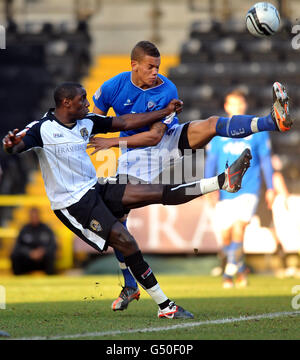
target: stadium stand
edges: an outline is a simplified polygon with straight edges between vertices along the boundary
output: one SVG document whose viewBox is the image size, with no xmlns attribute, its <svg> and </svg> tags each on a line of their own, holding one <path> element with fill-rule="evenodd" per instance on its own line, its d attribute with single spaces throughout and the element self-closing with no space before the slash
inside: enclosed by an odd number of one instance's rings
<svg viewBox="0 0 300 360">
<path fill-rule="evenodd" d="M 57 83 L 70 80 L 78 81 L 87 73 L 90 63 L 90 38 L 87 26 L 84 22 L 79 22 L 75 30 L 70 30 L 65 23 L 53 25 L 49 23 L 40 24 L 28 23 L 21 29 L 14 23 L 10 23 L 7 28 L 7 47 L 4 53 L 0 54 L 0 118 L 6 120 L 1 123 L 0 134 L 1 138 L 10 130 L 16 128 L 23 129 L 25 125 L 42 117 L 46 109 L 54 105 L 52 99 L 53 90 Z M 16 156 L 7 157 L 2 151 L 0 159 L 4 174 L 1 181 L 0 190 L 1 194 L 25 194 L 37 196 L 42 199 L 46 196 L 39 171 L 36 172 L 37 166 L 36 158 L 32 152 Z M 27 220 L 27 212 L 28 208 L 21 200 L 19 208 L 13 208 L 13 200 L 10 207 L 1 207 L 1 225 L 7 227 L 1 229 L 0 269 L 9 269 L 7 258 L 12 248 L 14 237 L 17 231 Z M 44 221 L 52 225 L 58 239 L 58 246 L 57 269 L 69 268 L 72 264 L 72 246 L 69 232 L 61 224 L 51 212 L 48 202 L 42 213 Z"/>
</svg>

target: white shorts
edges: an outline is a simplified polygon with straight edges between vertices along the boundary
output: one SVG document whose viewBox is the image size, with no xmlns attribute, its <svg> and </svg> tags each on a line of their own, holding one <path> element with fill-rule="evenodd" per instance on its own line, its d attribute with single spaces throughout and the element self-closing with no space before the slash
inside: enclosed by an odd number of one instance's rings
<svg viewBox="0 0 300 360">
<path fill-rule="evenodd" d="M 158 177 L 161 172 L 169 166 L 173 161 L 181 158 L 181 154 L 178 148 L 178 144 L 184 124 L 177 124 L 167 130 L 159 143 L 155 146 L 132 150 L 123 154 L 119 157 L 117 175 L 129 175 L 130 177 L 140 179 L 144 182 L 151 183 Z M 127 141 L 125 137 L 123 141 Z"/>
<path fill-rule="evenodd" d="M 248 223 L 256 212 L 257 207 L 259 199 L 257 195 L 253 194 L 243 194 L 232 199 L 226 199 L 221 201 L 217 203 L 215 210 L 214 223 L 215 228 L 219 231 L 228 229 L 235 223 L 238 221 L 242 221 Z"/>
</svg>

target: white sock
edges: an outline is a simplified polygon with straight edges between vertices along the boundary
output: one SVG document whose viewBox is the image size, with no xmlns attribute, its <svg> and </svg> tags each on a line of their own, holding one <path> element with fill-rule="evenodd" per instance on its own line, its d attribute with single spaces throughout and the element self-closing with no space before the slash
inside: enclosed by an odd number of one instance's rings
<svg viewBox="0 0 300 360">
<path fill-rule="evenodd" d="M 218 180 L 218 176 L 214 176 L 216 177 L 209 178 L 205 178 L 200 180 L 200 186 L 201 192 L 203 195 L 220 189 Z"/>
<path fill-rule="evenodd" d="M 200 188 L 201 192 L 202 195 L 218 190 L 220 190 L 218 179 L 218 175 L 214 177 L 208 178 L 204 178 L 200 180 L 193 182 L 179 185 L 171 189 L 171 191 L 175 191 L 179 189 L 180 188 L 187 188 L 193 186 L 197 184 L 200 184 Z"/>
<path fill-rule="evenodd" d="M 157 304 L 161 304 L 167 300 L 168 300 L 168 298 L 163 292 L 160 287 L 158 283 L 157 284 L 153 286 L 153 287 L 149 289 L 145 289 L 147 292 Z"/>
</svg>

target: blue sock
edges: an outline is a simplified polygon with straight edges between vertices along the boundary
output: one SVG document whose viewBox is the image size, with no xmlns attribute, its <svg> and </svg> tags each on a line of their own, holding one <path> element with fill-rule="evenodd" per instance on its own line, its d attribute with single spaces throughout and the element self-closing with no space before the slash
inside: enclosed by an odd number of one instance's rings
<svg viewBox="0 0 300 360">
<path fill-rule="evenodd" d="M 232 241 L 230 245 L 228 247 L 227 265 L 225 269 L 225 276 L 223 277 L 231 278 L 237 273 L 239 269 L 243 264 L 243 246 L 242 242 L 238 242 Z M 233 265 L 237 265 L 234 269 Z"/>
<path fill-rule="evenodd" d="M 230 244 L 228 245 L 224 245 L 222 249 L 222 250 L 225 255 L 227 259 L 228 256 L 228 252 L 230 248 Z"/>
<path fill-rule="evenodd" d="M 270 113 L 268 116 L 262 117 L 256 117 L 252 115 L 235 115 L 230 118 L 223 117 L 219 117 L 216 125 L 216 129 L 217 135 L 224 137 L 235 138 L 241 138 L 246 137 L 254 133 L 265 131 L 278 131 L 277 126 L 272 119 Z"/>
<path fill-rule="evenodd" d="M 238 269 L 237 273 L 244 273 L 246 270 L 246 266 L 244 262 L 244 258 L 242 258 L 240 262 L 238 264 Z"/>
<path fill-rule="evenodd" d="M 235 242 L 233 240 L 229 246 L 228 255 L 227 260 L 228 258 L 228 263 L 231 263 L 237 265 L 241 261 L 243 254 L 243 246 L 242 242 Z"/>
<path fill-rule="evenodd" d="M 124 258 L 122 254 L 122 253 L 115 249 L 114 248 L 115 255 L 119 262 L 119 263 L 123 264 L 121 266 L 125 268 L 121 268 L 122 273 L 124 278 L 125 285 L 123 286 L 127 287 L 131 287 L 136 288 L 138 287 L 137 283 L 135 279 L 132 275 L 127 267 L 126 267 Z M 126 221 L 124 221 L 123 224 L 126 228 Z"/>
</svg>

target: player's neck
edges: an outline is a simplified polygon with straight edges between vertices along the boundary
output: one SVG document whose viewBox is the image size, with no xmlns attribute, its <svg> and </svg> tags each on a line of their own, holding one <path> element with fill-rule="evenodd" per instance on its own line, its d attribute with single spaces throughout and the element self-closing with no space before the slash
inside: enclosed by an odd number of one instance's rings
<svg viewBox="0 0 300 360">
<path fill-rule="evenodd" d="M 73 126 L 75 122 L 74 119 L 70 119 L 70 117 L 65 113 L 60 110 L 61 109 L 56 108 L 54 111 L 54 115 L 58 121 L 62 123 L 64 125 L 68 127 L 72 127 Z"/>
</svg>

